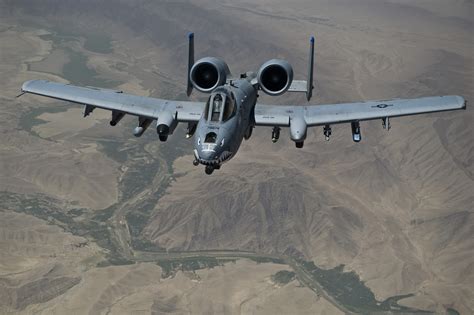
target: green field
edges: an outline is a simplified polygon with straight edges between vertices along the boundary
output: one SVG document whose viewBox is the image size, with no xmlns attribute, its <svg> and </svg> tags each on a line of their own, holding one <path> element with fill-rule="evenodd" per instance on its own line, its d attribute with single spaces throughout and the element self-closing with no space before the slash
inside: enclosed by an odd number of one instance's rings
<svg viewBox="0 0 474 315">
<path fill-rule="evenodd" d="M 351 311 L 358 313 L 366 314 L 380 312 L 404 313 L 417 314 L 431 314 L 431 312 L 416 309 L 398 305 L 398 301 L 404 298 L 412 296 L 411 294 L 391 297 L 383 301 L 378 301 L 373 293 L 364 283 L 354 271 L 344 272 L 344 265 L 340 265 L 332 269 L 322 269 L 318 267 L 312 262 L 300 260 L 298 262 L 307 272 L 311 274 L 312 278 L 318 282 L 327 294 L 334 298 L 342 305 Z"/>
<path fill-rule="evenodd" d="M 267 263 L 282 264 L 286 264 L 282 259 L 267 257 L 249 257 L 247 258 L 258 263 Z"/>
<path fill-rule="evenodd" d="M 296 274 L 293 272 L 285 270 L 282 270 L 273 275 L 272 276 L 272 281 L 273 281 L 279 284 L 283 284 L 283 285 L 288 283 L 295 279 Z"/>
<path fill-rule="evenodd" d="M 219 258 L 212 257 L 206 256 L 197 256 L 199 257 L 194 257 L 174 259 L 166 259 L 160 260 L 156 263 L 162 268 L 162 278 L 167 278 L 174 275 L 178 271 L 194 271 L 204 269 L 210 269 L 218 266 L 222 266 L 224 263 L 235 262 L 235 259 Z"/>
<path fill-rule="evenodd" d="M 452 308 L 447 308 L 446 313 L 446 315 L 460 315 L 460 313 L 456 310 Z"/>
</svg>

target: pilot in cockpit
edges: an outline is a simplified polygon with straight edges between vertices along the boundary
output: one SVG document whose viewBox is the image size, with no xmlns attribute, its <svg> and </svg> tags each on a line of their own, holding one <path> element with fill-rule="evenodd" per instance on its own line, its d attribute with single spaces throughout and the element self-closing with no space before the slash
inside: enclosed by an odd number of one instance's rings
<svg viewBox="0 0 474 315">
<path fill-rule="evenodd" d="M 216 94 L 213 99 L 212 115 L 211 120 L 214 121 L 219 121 L 219 117 L 222 110 L 222 108 L 223 102 L 222 97 L 220 94 Z"/>
<path fill-rule="evenodd" d="M 225 122 L 229 120 L 235 114 L 236 110 L 235 101 L 235 97 L 231 94 L 227 94 L 222 92 L 218 92 L 215 94 L 211 95 L 207 103 L 206 108 L 204 112 L 204 119 L 208 120 L 212 122 Z"/>
</svg>

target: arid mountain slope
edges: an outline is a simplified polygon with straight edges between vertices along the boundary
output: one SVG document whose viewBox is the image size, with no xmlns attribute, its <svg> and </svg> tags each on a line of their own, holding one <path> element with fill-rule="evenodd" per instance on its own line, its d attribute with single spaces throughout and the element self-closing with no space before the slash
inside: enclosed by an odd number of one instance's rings
<svg viewBox="0 0 474 315">
<path fill-rule="evenodd" d="M 215 55 L 227 60 L 234 74 L 256 68 L 266 60 L 274 57 L 287 59 L 294 67 L 298 80 L 306 75 L 308 35 L 316 34 L 316 94 L 312 102 L 319 104 L 357 100 L 452 94 L 462 95 L 472 103 L 474 87 L 473 40 L 473 3 L 455 0 L 448 8 L 444 1 L 396 1 L 354 0 L 322 1 L 298 0 L 289 4 L 285 1 L 185 1 L 181 2 L 115 1 L 44 1 L 40 3 L 18 1 L 0 1 L 2 19 L 17 27 L 3 32 L 4 39 L 25 27 L 68 32 L 106 33 L 112 40 L 111 53 L 86 52 L 84 40 L 76 40 L 52 49 L 51 41 L 34 34 L 17 44 L 22 50 L 3 49 L 1 69 L 6 75 L 0 79 L 5 88 L 2 92 L 2 129 L 7 136 L 2 138 L 2 191 L 18 194 L 40 194 L 51 197 L 67 211 L 79 204 L 85 212 L 78 220 L 86 220 L 90 213 L 118 203 L 120 207 L 135 199 L 151 209 L 146 222 L 140 222 L 139 237 L 161 248 L 180 251 L 214 249 L 239 250 L 281 254 L 313 261 L 320 266 L 330 268 L 342 264 L 355 271 L 380 300 L 396 295 L 414 293 L 400 304 L 442 313 L 450 306 L 463 314 L 473 313 L 474 217 L 474 112 L 471 104 L 466 111 L 393 119 L 390 133 L 383 130 L 379 121 L 362 123 L 362 143 L 351 142 L 349 125 L 333 126 L 333 138 L 326 144 L 320 127 L 310 131 L 304 149 L 296 151 L 285 130 L 277 145 L 270 142 L 270 129 L 257 128 L 251 139 L 243 144 L 236 158 L 210 177 L 191 165 L 191 150 L 174 152 L 179 132 L 166 144 L 158 146 L 153 136 L 131 140 L 130 130 L 109 129 L 104 114 L 95 122 L 76 123 L 78 111 L 44 114 L 46 106 L 60 106 L 47 100 L 12 101 L 22 81 L 31 78 L 60 79 L 61 73 L 40 73 L 52 60 L 42 60 L 54 52 L 58 57 L 69 49 L 86 55 L 87 65 L 105 79 L 114 81 L 130 92 L 165 97 L 184 97 L 186 58 L 185 33 L 195 31 L 198 56 Z M 27 127 L 20 122 L 25 112 L 15 110 L 21 105 L 44 109 L 37 114 L 49 123 Z M 304 104 L 304 96 L 291 95 L 275 98 L 261 95 L 259 102 L 278 104 Z M 169 171 L 149 157 L 158 152 L 171 152 L 169 160 L 180 156 Z M 122 181 L 134 164 L 145 164 L 134 186 Z M 107 309 L 117 300 L 107 298 L 114 289 L 101 288 L 104 297 L 97 312 Z M 154 173 L 171 177 L 169 187 L 155 187 Z M 93 269 L 82 275 L 82 286 L 92 285 L 92 274 L 106 271 Z M 31 72 L 24 68 L 29 61 L 24 56 L 41 60 Z M 124 301 L 141 301 L 138 294 L 128 292 Z M 159 276 L 158 269 L 139 264 L 136 269 L 143 268 Z M 178 279 L 178 290 L 191 285 Z M 116 147 L 102 145 L 104 140 L 112 140 Z M 152 183 L 140 192 L 140 183 Z M 132 153 L 139 155 L 132 166 Z M 66 63 L 65 58 L 57 58 L 57 63 Z M 170 307 L 182 307 L 170 300 Z M 136 270 L 139 284 L 142 271 Z M 203 99 L 195 93 L 192 99 Z"/>
</svg>

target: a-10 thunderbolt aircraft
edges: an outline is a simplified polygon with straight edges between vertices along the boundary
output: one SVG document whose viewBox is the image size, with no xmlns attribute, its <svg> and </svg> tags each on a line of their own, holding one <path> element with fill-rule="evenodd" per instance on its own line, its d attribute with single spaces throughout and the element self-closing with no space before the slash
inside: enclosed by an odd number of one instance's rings
<svg viewBox="0 0 474 315">
<path fill-rule="evenodd" d="M 297 148 L 302 148 L 307 134 L 307 127 L 323 126 L 323 132 L 327 141 L 330 137 L 332 124 L 351 123 L 353 141 L 357 142 L 361 141 L 360 121 L 377 119 L 381 119 L 385 129 L 390 129 L 389 118 L 401 116 L 453 110 L 466 108 L 466 101 L 461 96 L 442 96 L 407 99 L 384 100 L 330 105 L 293 105 L 281 106 L 257 104 L 259 90 L 274 97 L 287 92 L 305 92 L 308 102 L 312 96 L 313 82 L 314 36 L 310 40 L 309 65 L 307 81 L 293 80 L 293 70 L 289 63 L 283 60 L 272 59 L 264 63 L 257 72 L 246 72 L 237 77 L 231 76 L 228 66 L 223 60 L 212 57 L 206 57 L 194 62 L 194 33 L 189 35 L 189 50 L 187 91 L 188 97 L 194 88 L 201 92 L 211 94 L 206 102 L 177 101 L 130 95 L 119 91 L 90 87 L 81 87 L 42 80 L 26 81 L 22 87 L 22 94 L 29 93 L 84 105 L 84 117 L 88 116 L 96 107 L 112 111 L 110 125 L 114 126 L 127 114 L 138 116 L 138 125 L 132 133 L 139 138 L 156 119 L 156 130 L 161 141 L 166 141 L 180 122 L 187 123 L 187 138 L 196 133 L 194 144 L 194 165 L 204 164 L 206 174 L 210 174 L 232 158 L 237 152 L 243 139 L 249 139 L 255 126 L 265 126 L 272 127 L 272 141 L 277 142 L 281 127 L 289 127 L 291 140 L 295 142 Z"/>
</svg>

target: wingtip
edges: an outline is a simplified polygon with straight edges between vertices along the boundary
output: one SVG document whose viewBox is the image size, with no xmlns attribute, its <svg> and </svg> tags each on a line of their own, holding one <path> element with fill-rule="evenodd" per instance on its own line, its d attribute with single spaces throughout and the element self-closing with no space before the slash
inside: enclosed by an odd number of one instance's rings
<svg viewBox="0 0 474 315">
<path fill-rule="evenodd" d="M 456 95 L 456 97 L 458 101 L 459 105 L 461 105 L 461 107 L 459 108 L 466 110 L 467 108 L 467 102 L 462 96 Z"/>
<path fill-rule="evenodd" d="M 33 89 L 35 84 L 40 83 L 49 83 L 49 81 L 45 80 L 28 80 L 23 83 L 21 89 L 22 92 L 29 92 Z"/>
<path fill-rule="evenodd" d="M 38 81 L 36 80 L 27 80 L 29 81 L 25 81 L 22 85 L 21 89 L 21 93 L 15 97 L 19 98 L 26 93 L 30 91 L 29 87 L 34 81 Z"/>
<path fill-rule="evenodd" d="M 37 80 L 29 80 L 25 82 L 22 85 L 21 90 L 22 92 L 26 92 L 28 91 L 28 87 L 35 81 Z"/>
</svg>

